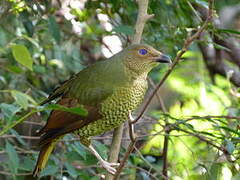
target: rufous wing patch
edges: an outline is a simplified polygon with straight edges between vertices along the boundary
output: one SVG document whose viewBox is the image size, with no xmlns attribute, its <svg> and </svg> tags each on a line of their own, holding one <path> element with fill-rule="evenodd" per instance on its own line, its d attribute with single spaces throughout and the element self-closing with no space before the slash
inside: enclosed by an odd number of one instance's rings
<svg viewBox="0 0 240 180">
<path fill-rule="evenodd" d="M 98 108 L 91 106 L 89 106 L 85 105 L 84 108 L 88 111 L 88 115 L 86 116 L 82 116 L 68 112 L 64 111 L 57 110 L 53 110 L 50 115 L 45 126 L 41 129 L 39 133 L 41 136 L 40 141 L 40 145 L 42 145 L 48 143 L 53 140 L 65 134 L 73 132 L 78 129 L 83 128 L 84 126 L 101 118 L 101 116 L 99 113 Z M 63 98 L 56 103 L 58 104 L 69 108 L 73 107 L 76 107 L 80 105 L 76 99 L 70 98 Z"/>
</svg>

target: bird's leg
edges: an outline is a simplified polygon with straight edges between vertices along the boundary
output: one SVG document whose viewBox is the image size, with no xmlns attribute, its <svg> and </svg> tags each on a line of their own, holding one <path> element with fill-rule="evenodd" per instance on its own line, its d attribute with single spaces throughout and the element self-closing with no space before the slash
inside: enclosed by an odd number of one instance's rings
<svg viewBox="0 0 240 180">
<path fill-rule="evenodd" d="M 129 116 L 128 114 L 129 119 L 131 122 L 134 121 L 134 117 L 132 115 L 131 111 L 129 111 Z"/>
<path fill-rule="evenodd" d="M 129 121 L 129 131 L 130 139 L 133 141 L 136 139 L 134 131 L 134 124 L 131 122 L 135 122 L 133 121 L 135 120 L 131 113 L 131 112 L 130 110 L 128 115 Z"/>
<path fill-rule="evenodd" d="M 115 170 L 114 166 L 119 166 L 119 163 L 112 163 L 108 162 L 103 159 L 102 158 L 98 153 L 93 147 L 92 145 L 89 145 L 88 149 L 89 147 L 89 149 L 99 161 L 102 167 L 105 169 L 110 173 L 114 175 L 116 172 L 116 168 Z"/>
</svg>

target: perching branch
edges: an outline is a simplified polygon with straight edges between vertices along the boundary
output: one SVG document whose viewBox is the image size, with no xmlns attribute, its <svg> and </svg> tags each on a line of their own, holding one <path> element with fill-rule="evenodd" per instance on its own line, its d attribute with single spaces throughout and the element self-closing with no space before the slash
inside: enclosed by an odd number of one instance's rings
<svg viewBox="0 0 240 180">
<path fill-rule="evenodd" d="M 116 163 L 118 161 L 118 157 L 120 150 L 121 141 L 122 137 L 124 124 L 121 125 L 117 128 L 114 129 L 112 140 L 109 153 L 108 162 L 111 162 Z M 113 177 L 113 175 L 109 173 L 107 174 L 105 179 L 107 180 L 111 180 Z"/>
<path fill-rule="evenodd" d="M 147 20 L 154 16 L 155 15 L 151 15 L 147 14 L 148 2 L 148 0 L 137 0 L 138 6 L 139 8 L 138 15 L 135 27 L 135 34 L 132 42 L 133 44 L 140 43 L 144 27 L 145 24 Z M 122 125 L 114 130 L 114 134 L 109 154 L 109 162 L 117 162 L 118 156 L 120 150 L 121 138 L 122 140 L 123 126 L 124 126 L 122 123 Z M 126 162 L 129 155 L 133 150 L 134 149 L 134 145 L 136 141 L 136 139 L 132 139 L 132 141 L 128 148 L 128 150 L 125 156 L 118 169 L 114 177 L 114 179 L 117 179 L 124 166 L 125 162 Z M 109 172 L 106 177 L 107 180 L 111 180 L 113 177 Z M 133 137 L 133 133 L 132 135 L 130 131 L 130 137 Z M 131 132 L 131 130 L 133 129 L 129 128 Z"/>
</svg>

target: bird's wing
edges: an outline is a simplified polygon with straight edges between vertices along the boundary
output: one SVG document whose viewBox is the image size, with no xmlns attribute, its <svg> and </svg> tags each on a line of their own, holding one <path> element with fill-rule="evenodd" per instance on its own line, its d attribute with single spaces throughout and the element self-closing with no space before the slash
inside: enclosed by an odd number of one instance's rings
<svg viewBox="0 0 240 180">
<path fill-rule="evenodd" d="M 46 124 L 40 131 L 41 132 L 38 133 L 42 135 L 40 139 L 40 145 L 42 145 L 46 144 L 59 137 L 63 135 L 74 131 L 81 128 L 86 125 L 92 122 L 101 118 L 101 116 L 99 113 L 98 108 L 91 106 L 89 106 L 85 105 L 84 108 L 88 110 L 88 115 L 86 116 L 82 116 L 68 112 L 58 110 L 54 110 L 52 111 Z M 69 108 L 78 106 L 79 104 L 76 99 L 68 98 L 63 98 L 57 103 L 61 105 Z"/>
<path fill-rule="evenodd" d="M 107 61 L 101 62 L 91 66 L 81 71 L 72 78 L 65 82 L 50 95 L 42 104 L 47 103 L 56 98 L 63 97 L 56 103 L 69 108 L 74 107 L 81 105 L 88 111 L 87 117 L 85 117 L 75 114 L 58 110 L 53 110 L 45 126 L 40 130 L 39 134 L 42 134 L 40 141 L 40 144 L 45 144 L 67 133 L 72 132 L 83 127 L 84 126 L 101 118 L 101 116 L 99 113 L 99 104 L 113 93 L 115 88 L 124 84 L 123 79 L 124 81 L 123 69 L 119 65 L 117 66 L 109 60 Z M 114 69 L 114 66 L 117 67 L 117 70 Z"/>
<path fill-rule="evenodd" d="M 111 95 L 116 87 L 121 86 L 126 78 L 122 67 L 120 67 L 120 64 L 111 60 L 104 61 L 98 62 L 88 67 L 72 77 L 68 80 L 63 83 L 60 87 L 56 88 L 52 94 L 45 100 L 39 105 L 42 105 L 48 103 L 53 100 L 59 97 L 66 97 L 75 98 L 84 105 L 95 105 L 101 103 L 105 99 Z"/>
</svg>

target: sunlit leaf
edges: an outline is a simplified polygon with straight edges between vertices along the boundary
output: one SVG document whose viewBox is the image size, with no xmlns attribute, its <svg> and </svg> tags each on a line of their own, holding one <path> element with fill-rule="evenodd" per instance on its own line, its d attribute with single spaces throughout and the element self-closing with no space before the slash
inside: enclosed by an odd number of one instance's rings
<svg viewBox="0 0 240 180">
<path fill-rule="evenodd" d="M 32 67 L 33 61 L 31 56 L 28 50 L 25 46 L 20 44 L 17 44 L 12 46 L 12 52 L 15 59 L 17 61 L 21 64 L 26 67 L 30 70 L 32 71 Z"/>
<path fill-rule="evenodd" d="M 23 93 L 18 91 L 13 90 L 12 92 L 11 90 L 11 93 L 15 100 L 17 104 L 23 108 L 25 110 L 27 109 L 28 105 L 28 100 L 27 96 Z"/>
<path fill-rule="evenodd" d="M 13 104 L 11 104 L 1 103 L 0 105 L 1 111 L 7 119 L 11 119 L 16 113 L 20 111 L 20 108 Z"/>
</svg>

